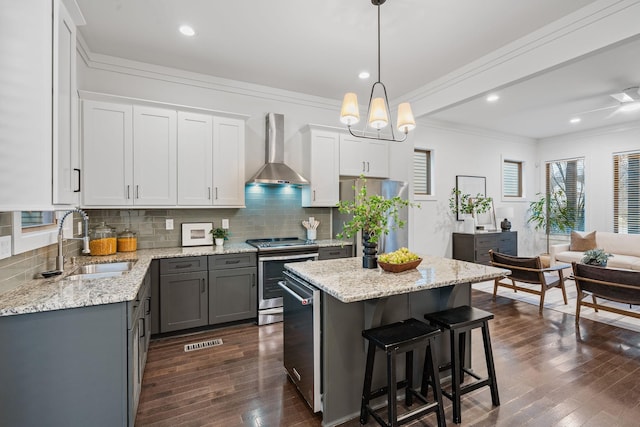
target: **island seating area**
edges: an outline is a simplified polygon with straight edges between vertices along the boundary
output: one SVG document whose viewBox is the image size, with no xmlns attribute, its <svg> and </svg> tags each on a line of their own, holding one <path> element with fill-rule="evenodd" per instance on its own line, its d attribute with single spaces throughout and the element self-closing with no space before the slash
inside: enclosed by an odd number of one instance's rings
<svg viewBox="0 0 640 427">
<path fill-rule="evenodd" d="M 494 303 L 491 293 L 472 290 L 472 306 L 494 313 L 490 326 L 495 365 L 498 375 L 501 405 L 493 408 L 485 390 L 480 389 L 462 397 L 462 426 L 493 426 L 500 427 L 569 425 L 635 427 L 640 413 L 640 393 L 637 379 L 640 372 L 640 350 L 637 332 L 582 318 L 577 328 L 574 315 L 546 309 L 543 316 L 539 315 L 537 305 L 511 299 L 499 294 Z M 220 338 L 225 344 L 200 352 L 197 358 L 183 351 L 184 345 L 192 341 L 192 337 L 177 337 L 152 341 L 144 379 L 136 426 L 177 425 L 181 423 L 250 426 L 261 425 L 299 427 L 321 427 L 321 416 L 312 414 L 281 367 L 282 323 L 258 328 L 242 325 L 211 331 L 202 336 L 202 340 Z M 473 332 L 472 363 L 480 369 L 484 364 L 480 332 Z M 408 425 L 414 427 L 437 426 L 435 413 Z M 452 426 L 452 403 L 445 398 L 445 418 Z M 345 422 L 341 427 L 360 427 L 358 418 Z M 378 425 L 372 418 L 365 426 L 370 427 Z M 169 361 L 180 368 L 172 369 Z"/>
</svg>

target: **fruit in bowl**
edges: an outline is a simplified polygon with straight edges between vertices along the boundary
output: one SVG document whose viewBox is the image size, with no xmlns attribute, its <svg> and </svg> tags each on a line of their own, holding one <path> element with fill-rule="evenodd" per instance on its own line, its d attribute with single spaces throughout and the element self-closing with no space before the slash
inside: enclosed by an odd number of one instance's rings
<svg viewBox="0 0 640 427">
<path fill-rule="evenodd" d="M 422 259 L 416 254 L 404 247 L 393 252 L 381 254 L 378 257 L 378 263 L 383 270 L 393 272 L 400 272 L 415 268 L 421 263 Z"/>
</svg>

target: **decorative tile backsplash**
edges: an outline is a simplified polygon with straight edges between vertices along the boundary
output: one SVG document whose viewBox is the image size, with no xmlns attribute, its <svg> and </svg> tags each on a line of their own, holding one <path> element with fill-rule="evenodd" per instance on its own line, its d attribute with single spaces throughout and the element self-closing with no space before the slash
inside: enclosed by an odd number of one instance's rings
<svg viewBox="0 0 640 427">
<path fill-rule="evenodd" d="M 120 232 L 126 228 L 136 232 L 138 239 L 138 248 L 160 248 L 181 246 L 181 223 L 212 222 L 214 227 L 221 227 L 223 219 L 229 219 L 230 226 L 229 242 L 243 242 L 249 238 L 276 237 L 293 237 L 306 238 L 306 230 L 300 222 L 312 216 L 321 222 L 317 232 L 317 239 L 331 239 L 331 208 L 301 208 L 301 188 L 280 185 L 276 186 L 248 186 L 245 195 L 246 208 L 238 209 L 121 209 L 87 210 L 90 220 L 90 228 L 103 222 Z M 174 230 L 166 230 L 166 219 L 173 219 Z"/>
<path fill-rule="evenodd" d="M 331 239 L 331 208 L 301 208 L 301 189 L 287 185 L 267 186 L 247 186 L 245 194 L 246 208 L 230 209 L 114 209 L 86 210 L 90 219 L 90 227 L 94 227 L 103 221 L 120 232 L 127 228 L 137 233 L 139 248 L 181 247 L 181 224 L 189 222 L 213 222 L 215 227 L 220 227 L 223 219 L 230 219 L 230 242 L 243 242 L 249 238 L 278 237 L 293 237 L 306 238 L 306 230 L 300 222 L 312 216 L 321 222 L 317 230 L 317 239 Z M 8 291 L 23 282 L 32 278 L 38 273 L 55 268 L 55 258 L 57 254 L 57 244 L 0 260 L 0 293 Z M 11 212 L 0 212 L 0 236 L 11 235 Z M 80 254 L 81 244 L 77 241 L 66 241 L 64 253 L 67 258 Z M 174 230 L 165 230 L 166 219 L 173 219 Z"/>
</svg>

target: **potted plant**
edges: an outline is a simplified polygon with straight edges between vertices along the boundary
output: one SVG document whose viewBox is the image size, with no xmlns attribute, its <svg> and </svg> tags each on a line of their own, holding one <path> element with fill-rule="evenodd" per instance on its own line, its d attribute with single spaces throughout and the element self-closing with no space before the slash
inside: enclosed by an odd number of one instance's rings
<svg viewBox="0 0 640 427">
<path fill-rule="evenodd" d="M 581 263 L 586 264 L 604 267 L 607 265 L 608 258 L 614 256 L 610 253 L 606 253 L 603 249 L 590 249 L 592 250 L 587 250 L 584 254 L 583 258 L 581 259 Z"/>
<path fill-rule="evenodd" d="M 546 235 L 546 252 L 548 255 L 550 248 L 550 235 L 552 231 L 558 231 L 563 232 L 573 227 L 573 222 L 570 210 L 566 202 L 566 198 L 563 190 L 557 190 L 549 195 L 545 194 L 537 193 L 538 199 L 530 203 L 529 208 L 530 216 L 527 221 L 534 226 L 535 230 L 544 230 Z"/>
<path fill-rule="evenodd" d="M 396 196 L 388 199 L 380 195 L 371 195 L 367 194 L 366 179 L 362 178 L 363 184 L 355 197 L 355 201 L 340 201 L 337 205 L 339 212 L 353 215 L 352 219 L 344 224 L 343 231 L 335 236 L 340 239 L 353 237 L 362 231 L 363 247 L 363 268 L 377 268 L 376 254 L 377 250 L 377 243 L 381 235 L 388 234 L 390 230 L 404 227 L 405 222 L 399 219 L 399 209 L 412 205 L 409 201 Z"/>
<path fill-rule="evenodd" d="M 480 193 L 473 197 L 469 194 L 463 193 L 455 187 L 451 190 L 451 195 L 449 199 L 449 208 L 454 215 L 465 215 L 465 232 L 469 233 L 473 233 L 475 228 L 475 214 L 480 214 L 488 212 L 491 208 L 492 204 L 492 198 L 483 196 Z"/>
<path fill-rule="evenodd" d="M 213 235 L 216 247 L 217 246 L 223 246 L 225 240 L 228 240 L 228 231 L 227 229 L 219 228 L 214 228 L 209 232 Z"/>
</svg>

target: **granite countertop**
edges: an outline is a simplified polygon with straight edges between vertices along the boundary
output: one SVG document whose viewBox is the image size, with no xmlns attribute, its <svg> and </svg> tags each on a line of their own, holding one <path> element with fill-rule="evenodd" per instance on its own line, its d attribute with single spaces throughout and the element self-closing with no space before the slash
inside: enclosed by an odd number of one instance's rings
<svg viewBox="0 0 640 427">
<path fill-rule="evenodd" d="M 67 265 L 63 275 L 48 279 L 32 279 L 12 290 L 0 295 L 0 317 L 6 316 L 41 312 L 131 301 L 136 297 L 152 259 L 231 254 L 250 252 L 257 252 L 256 248 L 245 243 L 226 243 L 223 247 L 213 246 L 181 247 L 154 249 L 141 249 L 134 252 L 122 253 L 106 256 L 77 256 L 77 267 Z M 79 266 L 85 264 L 118 262 L 121 261 L 136 261 L 132 270 L 120 276 L 88 280 L 64 280 Z M 315 242 L 321 247 L 341 246 L 352 243 L 338 240 L 328 239 Z"/>
<path fill-rule="evenodd" d="M 153 259 L 198 256 L 231 254 L 249 252 L 257 252 L 256 248 L 245 243 L 227 243 L 223 247 L 211 246 L 165 248 L 159 249 L 142 249 L 134 252 L 122 253 L 106 256 L 78 256 L 77 266 L 85 264 L 125 261 L 136 261 L 132 270 L 120 276 L 89 280 L 64 280 L 78 267 L 66 266 L 63 275 L 49 279 L 33 279 L 8 292 L 0 294 L 0 317 L 7 316 L 116 303 L 134 300 Z"/>
<path fill-rule="evenodd" d="M 464 283 L 470 283 L 490 280 L 510 273 L 509 270 L 445 258 L 432 256 L 422 256 L 423 260 L 418 268 L 399 273 L 392 273 L 386 272 L 381 269 L 362 269 L 362 259 L 358 257 L 322 261 L 310 263 L 296 263 L 286 264 L 285 268 L 291 271 L 309 283 L 344 303 L 354 302 Z"/>
</svg>

